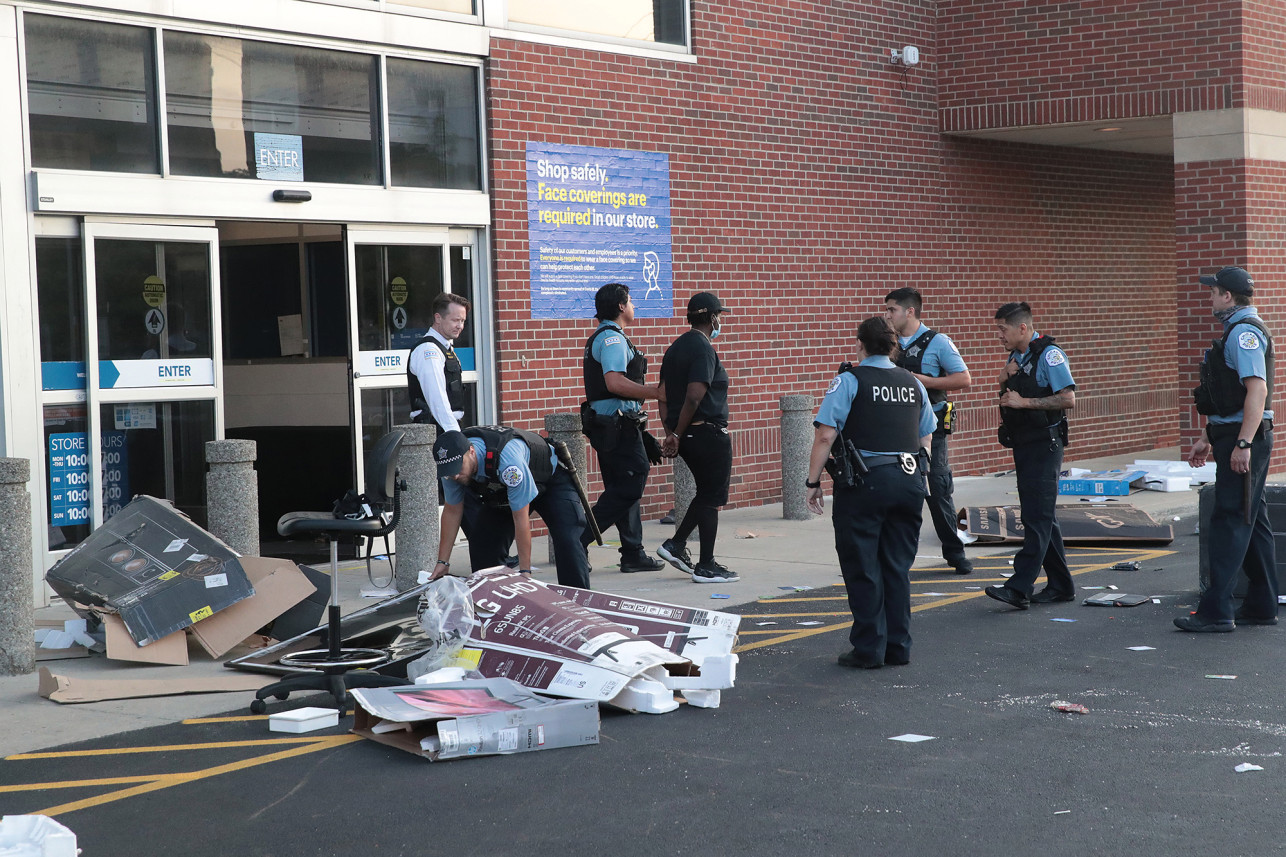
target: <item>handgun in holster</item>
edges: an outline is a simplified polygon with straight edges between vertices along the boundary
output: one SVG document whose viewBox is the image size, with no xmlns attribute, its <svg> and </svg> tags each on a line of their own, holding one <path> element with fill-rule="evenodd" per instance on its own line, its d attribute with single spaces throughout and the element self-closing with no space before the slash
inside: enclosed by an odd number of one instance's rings
<svg viewBox="0 0 1286 857">
<path fill-rule="evenodd" d="M 859 486 L 869 470 L 851 440 L 841 437 L 836 438 L 833 444 L 830 457 L 826 463 L 825 468 L 836 486 L 851 488 Z"/>
</svg>

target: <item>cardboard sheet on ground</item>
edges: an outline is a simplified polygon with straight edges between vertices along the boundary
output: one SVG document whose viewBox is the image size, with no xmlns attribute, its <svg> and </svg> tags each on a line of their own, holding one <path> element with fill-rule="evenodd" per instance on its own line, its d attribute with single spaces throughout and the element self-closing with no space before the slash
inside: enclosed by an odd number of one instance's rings
<svg viewBox="0 0 1286 857">
<path fill-rule="evenodd" d="M 272 680 L 264 676 L 236 675 L 171 679 L 88 679 L 55 674 L 45 667 L 40 667 L 38 692 L 41 697 L 63 704 L 85 703 L 112 700 L 203 693 L 255 691 Z"/>
<path fill-rule="evenodd" d="M 1141 545 L 1164 545 L 1174 541 L 1173 526 L 1159 523 L 1143 510 L 1127 505 L 1084 507 L 1059 504 L 1055 512 L 1065 543 L 1084 544 L 1109 542 L 1118 543 L 1126 542 Z M 961 510 L 960 516 L 967 524 L 968 532 L 977 537 L 978 543 L 1005 544 L 1019 544 L 1024 540 L 1020 509 L 1016 506 L 970 507 Z"/>
<path fill-rule="evenodd" d="M 67 601 L 97 607 L 119 615 L 133 640 L 142 647 L 192 625 L 254 594 L 254 590 L 234 551 L 163 500 L 139 495 L 88 537 L 45 574 L 48 584 Z"/>
<path fill-rule="evenodd" d="M 555 700 L 542 697 L 512 680 L 493 678 L 425 685 L 352 690 L 356 703 L 352 733 L 437 761 L 481 755 L 507 754 L 599 743 L 599 712 L 595 701 Z"/>
</svg>

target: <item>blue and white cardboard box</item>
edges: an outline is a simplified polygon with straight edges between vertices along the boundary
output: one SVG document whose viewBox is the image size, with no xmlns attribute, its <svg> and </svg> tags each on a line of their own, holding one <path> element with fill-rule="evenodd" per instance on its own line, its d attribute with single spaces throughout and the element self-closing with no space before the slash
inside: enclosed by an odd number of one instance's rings
<svg viewBox="0 0 1286 857">
<path fill-rule="evenodd" d="M 1059 495 L 1124 496 L 1129 495 L 1132 484 L 1137 483 L 1137 487 L 1142 488 L 1146 475 L 1146 470 L 1117 470 L 1084 474 L 1074 478 L 1060 478 L 1058 488 Z"/>
</svg>

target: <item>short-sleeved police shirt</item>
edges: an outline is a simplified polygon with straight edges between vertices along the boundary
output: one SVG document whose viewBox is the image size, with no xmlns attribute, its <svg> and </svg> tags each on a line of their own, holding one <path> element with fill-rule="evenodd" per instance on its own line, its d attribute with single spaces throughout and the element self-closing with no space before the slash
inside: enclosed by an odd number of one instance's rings
<svg viewBox="0 0 1286 857">
<path fill-rule="evenodd" d="M 937 332 L 923 352 L 921 359 L 921 370 L 919 374 L 931 377 L 941 377 L 968 371 L 967 366 L 953 341 L 943 333 Z M 926 331 L 925 325 L 920 324 L 910 336 L 899 337 L 899 347 L 905 349 Z M 935 411 L 946 407 L 946 402 L 942 401 L 933 406 Z"/>
<path fill-rule="evenodd" d="M 600 363 L 604 375 L 610 372 L 625 373 L 634 353 L 619 325 L 613 321 L 606 321 L 601 323 L 598 330 L 604 331 L 595 336 L 591 348 L 592 357 Z M 635 413 L 641 409 L 641 403 L 635 400 L 608 398 L 591 402 L 591 407 L 597 414 L 605 416 L 613 415 L 619 411 L 623 413 Z"/>
<path fill-rule="evenodd" d="M 530 449 L 525 441 L 515 437 L 502 448 L 499 461 L 498 476 L 507 489 L 510 510 L 520 510 L 535 500 L 539 492 L 530 470 Z M 443 488 L 442 494 L 444 504 L 452 505 L 464 502 L 465 488 L 453 480 L 445 478 L 440 480 Z M 474 449 L 479 465 L 472 481 L 478 485 L 486 482 L 483 466 L 486 448 L 483 439 L 470 437 L 469 441 Z M 556 470 L 558 464 L 556 455 L 551 447 L 551 460 Z"/>
<path fill-rule="evenodd" d="M 1043 351 L 1035 372 L 1035 379 L 1038 385 L 1050 388 L 1056 393 L 1067 388 L 1074 388 L 1075 384 L 1065 352 L 1056 345 L 1049 345 Z M 1024 352 L 1011 352 L 1009 359 L 1021 366 L 1026 366 L 1030 360 L 1033 352 L 1030 348 Z M 1040 334 L 1033 332 L 1032 340 L 1039 338 Z"/>
<path fill-rule="evenodd" d="M 1251 377 L 1267 379 L 1266 356 L 1267 344 L 1258 328 L 1244 323 L 1248 317 L 1262 321 L 1254 307 L 1237 307 L 1224 323 L 1225 331 L 1231 329 L 1224 348 L 1224 358 L 1227 366 L 1237 372 L 1238 378 L 1244 380 Z M 1228 416 L 1211 415 L 1208 422 L 1216 424 L 1241 423 L 1244 412 L 1240 410 Z M 1263 419 L 1274 419 L 1273 411 L 1266 406 Z"/>
</svg>

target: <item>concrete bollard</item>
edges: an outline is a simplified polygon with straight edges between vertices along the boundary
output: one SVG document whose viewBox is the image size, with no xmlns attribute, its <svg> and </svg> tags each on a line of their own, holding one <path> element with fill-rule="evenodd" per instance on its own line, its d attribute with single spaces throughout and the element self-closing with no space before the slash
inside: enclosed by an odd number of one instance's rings
<svg viewBox="0 0 1286 857">
<path fill-rule="evenodd" d="M 258 481 L 254 463 L 257 458 L 257 443 L 252 440 L 225 439 L 206 442 L 205 448 L 206 461 L 209 467 L 206 477 L 208 530 L 240 554 L 248 556 L 260 555 Z"/>
<path fill-rule="evenodd" d="M 582 484 L 587 485 L 587 467 L 586 440 L 582 432 L 582 425 L 579 413 L 554 413 L 546 416 L 544 420 L 546 432 L 550 442 L 562 441 L 566 444 L 581 480 Z M 548 539 L 548 563 L 552 568 L 556 563 L 553 539 Z"/>
<path fill-rule="evenodd" d="M 440 529 L 439 506 L 439 486 L 433 448 L 437 433 L 433 424 L 408 424 L 394 427 L 404 433 L 398 464 L 400 477 L 408 487 L 400 495 L 401 517 L 395 533 L 396 544 L 395 585 L 399 592 L 418 586 L 419 571 L 434 571 L 438 555 Z"/>
<path fill-rule="evenodd" d="M 812 429 L 813 396 L 801 394 L 782 395 L 779 401 L 781 412 L 780 423 L 781 473 L 783 517 L 788 520 L 806 520 L 811 517 L 806 502 L 804 482 L 807 478 L 814 433 Z"/>
<path fill-rule="evenodd" d="M 676 525 L 682 521 L 695 495 L 696 490 L 694 477 L 686 463 L 682 458 L 677 456 L 672 460 L 671 480 L 674 502 L 674 518 Z"/>
<path fill-rule="evenodd" d="M 0 458 L 0 675 L 27 675 L 35 670 L 34 615 L 32 586 L 33 572 L 31 514 L 31 502 L 26 486 L 30 479 L 30 464 L 27 459 Z"/>
</svg>

